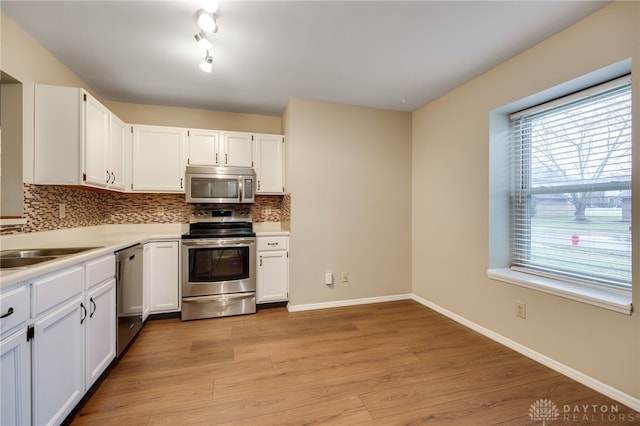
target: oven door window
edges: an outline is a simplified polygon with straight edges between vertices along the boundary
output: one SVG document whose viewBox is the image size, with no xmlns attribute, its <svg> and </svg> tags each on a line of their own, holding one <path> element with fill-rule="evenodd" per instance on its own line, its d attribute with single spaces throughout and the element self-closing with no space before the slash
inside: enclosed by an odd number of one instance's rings
<svg viewBox="0 0 640 426">
<path fill-rule="evenodd" d="M 239 182 L 237 178 L 222 178 L 200 177 L 191 177 L 191 197 L 204 199 L 209 198 L 228 198 L 237 199 L 239 196 Z"/>
<path fill-rule="evenodd" d="M 208 248 L 190 248 L 188 259 L 188 281 L 194 283 L 228 281 L 245 279 L 249 278 L 250 273 L 249 260 L 249 247 L 210 247 Z"/>
</svg>

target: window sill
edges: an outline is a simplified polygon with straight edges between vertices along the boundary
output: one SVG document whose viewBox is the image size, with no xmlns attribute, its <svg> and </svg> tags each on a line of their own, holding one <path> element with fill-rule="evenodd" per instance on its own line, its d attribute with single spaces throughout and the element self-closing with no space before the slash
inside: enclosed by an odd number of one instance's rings
<svg viewBox="0 0 640 426">
<path fill-rule="evenodd" d="M 487 274 L 490 279 L 501 281 L 573 300 L 611 310 L 617 312 L 629 315 L 633 312 L 632 298 L 630 293 L 619 291 L 584 286 L 577 284 L 534 275 L 516 271 L 506 268 L 487 270 Z"/>
</svg>

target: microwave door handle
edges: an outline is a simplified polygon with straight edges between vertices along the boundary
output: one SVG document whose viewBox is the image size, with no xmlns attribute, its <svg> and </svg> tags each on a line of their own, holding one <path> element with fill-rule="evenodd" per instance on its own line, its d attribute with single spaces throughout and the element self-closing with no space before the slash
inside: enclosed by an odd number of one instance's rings
<svg viewBox="0 0 640 426">
<path fill-rule="evenodd" d="M 240 178 L 238 179 L 239 191 L 239 200 L 237 201 L 242 202 L 244 197 L 243 191 L 244 193 L 244 183 L 242 178 Z"/>
</svg>

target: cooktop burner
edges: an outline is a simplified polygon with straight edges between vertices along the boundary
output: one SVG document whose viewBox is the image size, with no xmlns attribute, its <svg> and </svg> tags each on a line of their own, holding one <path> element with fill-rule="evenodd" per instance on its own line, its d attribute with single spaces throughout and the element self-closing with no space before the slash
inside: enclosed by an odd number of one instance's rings
<svg viewBox="0 0 640 426">
<path fill-rule="evenodd" d="M 252 218 L 250 209 L 227 210 L 215 209 L 207 209 L 205 210 L 197 210 L 192 213 L 189 228 L 189 232 L 182 235 L 182 239 L 208 238 L 241 237 L 255 237 L 252 225 Z"/>
</svg>

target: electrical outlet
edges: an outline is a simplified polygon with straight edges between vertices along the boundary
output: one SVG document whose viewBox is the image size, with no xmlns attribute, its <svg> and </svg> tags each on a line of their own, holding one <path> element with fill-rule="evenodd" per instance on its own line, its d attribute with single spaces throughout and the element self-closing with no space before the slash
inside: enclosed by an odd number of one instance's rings
<svg viewBox="0 0 640 426">
<path fill-rule="evenodd" d="M 165 214 L 165 210 L 163 206 L 158 206 L 157 209 L 157 215 L 159 216 L 163 216 Z"/>
<path fill-rule="evenodd" d="M 326 274 L 325 272 L 325 283 L 326 285 L 330 285 L 333 284 L 333 275 L 331 272 L 327 272 Z"/>
<path fill-rule="evenodd" d="M 516 307 L 515 316 L 521 318 L 526 319 L 526 304 L 523 302 L 516 302 Z"/>
<path fill-rule="evenodd" d="M 268 215 L 271 214 L 271 207 L 269 206 L 265 206 L 263 209 L 264 214 Z"/>
<path fill-rule="evenodd" d="M 64 203 L 60 203 L 59 205 L 58 203 L 58 213 L 59 219 L 62 219 L 66 217 L 66 207 Z"/>
<path fill-rule="evenodd" d="M 341 275 L 341 279 L 342 283 L 348 283 L 349 281 L 349 279 L 348 272 L 342 272 Z"/>
</svg>

